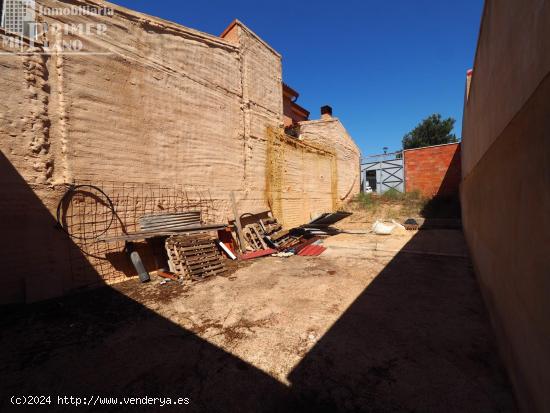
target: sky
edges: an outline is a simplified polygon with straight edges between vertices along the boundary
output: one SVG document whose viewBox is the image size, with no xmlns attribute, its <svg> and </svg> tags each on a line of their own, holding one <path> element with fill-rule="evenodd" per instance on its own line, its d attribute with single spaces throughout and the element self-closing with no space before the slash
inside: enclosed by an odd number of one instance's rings
<svg viewBox="0 0 550 413">
<path fill-rule="evenodd" d="M 333 115 L 338 117 L 359 146 L 364 156 L 382 153 L 385 146 L 391 151 L 400 150 L 402 137 L 433 112 L 456 119 L 454 132 L 460 139 L 466 71 L 472 67 L 484 0 L 406 0 L 388 1 L 380 0 L 302 1 L 298 0 L 269 2 L 241 0 L 204 0 L 198 1 L 158 0 L 113 0 L 117 4 L 169 20 L 210 34 L 219 35 L 235 17 L 240 20 L 283 56 L 283 81 L 301 94 L 297 102 L 311 112 L 310 119 L 319 119 L 319 108 L 327 104 L 333 106 Z"/>
</svg>

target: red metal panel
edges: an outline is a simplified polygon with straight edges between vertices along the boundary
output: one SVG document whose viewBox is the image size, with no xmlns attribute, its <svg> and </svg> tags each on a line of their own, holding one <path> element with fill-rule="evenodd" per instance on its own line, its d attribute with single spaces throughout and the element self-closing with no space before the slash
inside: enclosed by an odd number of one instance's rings
<svg viewBox="0 0 550 413">
<path fill-rule="evenodd" d="M 308 246 L 301 250 L 298 254 L 298 255 L 303 256 L 317 256 L 324 252 L 326 249 L 325 247 L 317 245 L 308 245 Z"/>
<path fill-rule="evenodd" d="M 278 252 L 274 249 L 266 249 L 264 250 L 260 250 L 243 254 L 239 257 L 241 260 L 245 260 L 250 259 L 261 257 L 273 254 Z"/>
</svg>

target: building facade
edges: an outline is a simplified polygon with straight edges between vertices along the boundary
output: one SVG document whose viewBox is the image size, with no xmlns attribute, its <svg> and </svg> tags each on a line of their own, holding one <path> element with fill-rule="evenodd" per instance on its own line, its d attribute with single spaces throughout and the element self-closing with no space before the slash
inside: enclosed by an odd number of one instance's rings
<svg viewBox="0 0 550 413">
<path fill-rule="evenodd" d="M 0 282 L 0 303 L 34 301 L 94 285 L 116 282 L 134 275 L 127 265 L 123 243 L 98 242 L 98 237 L 139 230 L 138 219 L 143 214 L 188 209 L 202 211 L 204 222 L 219 223 L 234 218 L 229 195 L 234 191 L 241 214 L 272 210 L 287 228 L 306 222 L 321 213 L 337 209 L 358 191 L 359 149 L 338 121 L 320 123 L 302 139 L 285 135 L 281 55 L 241 22 L 235 21 L 218 37 L 108 3 L 93 4 L 113 8 L 111 13 L 77 13 L 72 9 L 89 6 L 89 1 L 40 0 L 36 4 L 57 13 L 38 17 L 52 28 L 45 33 L 47 43 L 34 43 L 36 53 L 16 53 L 3 41 L 0 52 L 12 55 L 2 57 L 0 140 L 0 221 L 4 223 L 0 255 L 4 270 Z M 89 185 L 101 189 L 113 201 L 114 211 L 89 187 L 83 188 L 70 205 L 60 201 L 73 185 Z M 58 209 L 64 224 L 76 229 L 72 238 L 58 228 Z M 153 259 L 148 269 L 155 270 Z M 11 35 L 0 30 L 3 38 Z M 313 139 L 318 132 L 323 138 Z"/>
</svg>

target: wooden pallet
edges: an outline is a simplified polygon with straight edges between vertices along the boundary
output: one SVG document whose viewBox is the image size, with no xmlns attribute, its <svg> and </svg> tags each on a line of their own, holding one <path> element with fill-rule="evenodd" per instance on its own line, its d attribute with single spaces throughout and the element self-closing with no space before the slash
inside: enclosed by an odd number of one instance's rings
<svg viewBox="0 0 550 413">
<path fill-rule="evenodd" d="M 269 245 L 264 238 L 282 229 L 282 227 L 275 218 L 270 218 L 268 219 L 261 219 L 257 222 L 246 225 L 243 229 L 243 235 L 248 248 L 254 251 L 261 251 L 270 248 L 273 244 Z"/>
<path fill-rule="evenodd" d="M 205 233 L 198 233 L 200 234 L 180 235 L 172 236 L 167 239 L 165 244 L 169 259 L 170 270 L 187 279 L 200 280 L 213 275 L 223 275 L 226 270 L 223 260 L 214 238 Z"/>
</svg>

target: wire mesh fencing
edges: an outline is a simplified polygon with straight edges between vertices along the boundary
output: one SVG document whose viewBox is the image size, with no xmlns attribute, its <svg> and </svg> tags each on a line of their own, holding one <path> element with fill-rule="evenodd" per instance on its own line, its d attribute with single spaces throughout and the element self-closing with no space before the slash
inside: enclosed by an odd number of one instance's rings
<svg viewBox="0 0 550 413">
<path fill-rule="evenodd" d="M 211 224 L 219 215 L 214 201 L 208 188 L 180 184 L 168 185 L 145 183 L 79 180 L 74 182 L 70 195 L 64 198 L 60 204 L 59 221 L 80 251 L 70 250 L 71 271 L 74 285 L 89 285 L 95 283 L 113 283 L 135 274 L 124 252 L 124 241 L 104 242 L 103 238 L 126 235 L 139 231 L 139 218 L 151 214 L 196 211 L 200 212 L 202 224 Z M 82 261 L 82 253 L 87 259 Z"/>
</svg>

